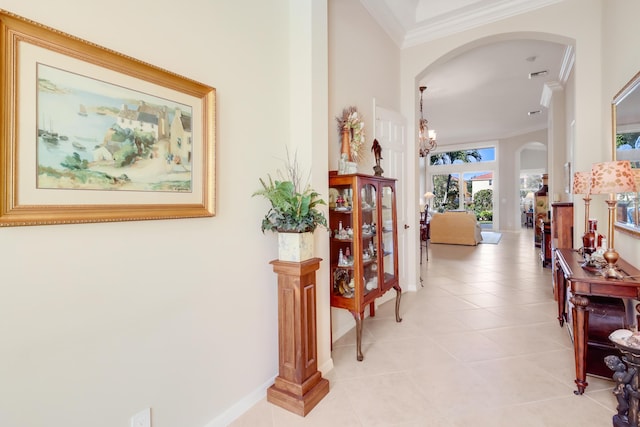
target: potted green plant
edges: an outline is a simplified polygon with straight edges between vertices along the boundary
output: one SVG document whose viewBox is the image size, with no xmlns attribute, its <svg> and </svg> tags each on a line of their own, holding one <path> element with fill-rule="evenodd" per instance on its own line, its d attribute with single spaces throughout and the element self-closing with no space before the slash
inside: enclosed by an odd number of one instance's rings
<svg viewBox="0 0 640 427">
<path fill-rule="evenodd" d="M 307 184 L 303 186 L 297 161 L 291 162 L 288 155 L 285 171 L 278 171 L 276 180 L 269 174 L 267 180 L 259 178 L 262 188 L 251 196 L 262 196 L 268 200 L 271 205 L 261 223 L 262 232 L 269 231 L 278 232 L 279 246 L 279 259 L 283 261 L 294 261 L 299 262 L 313 257 L 313 233 L 318 226 L 327 227 L 327 219 L 317 206 L 326 204 L 319 194 Z"/>
</svg>

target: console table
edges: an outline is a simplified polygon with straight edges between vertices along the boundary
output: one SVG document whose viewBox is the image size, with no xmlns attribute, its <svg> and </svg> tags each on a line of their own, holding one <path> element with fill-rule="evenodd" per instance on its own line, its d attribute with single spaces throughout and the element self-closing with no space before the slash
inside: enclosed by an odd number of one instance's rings
<svg viewBox="0 0 640 427">
<path fill-rule="evenodd" d="M 640 299 L 640 271 L 621 258 L 616 264 L 621 268 L 626 276 L 633 276 L 622 280 L 608 279 L 596 273 L 588 271 L 582 268 L 583 257 L 572 249 L 556 249 L 556 278 L 558 301 L 558 320 L 561 327 L 568 318 L 566 308 L 567 294 L 570 293 L 572 325 L 568 325 L 572 330 L 574 349 L 576 376 L 575 382 L 577 386 L 576 394 L 582 394 L 588 384 L 586 380 L 589 319 L 589 309 L 590 299 L 601 297 L 618 298 L 625 302 Z M 621 327 L 627 327 L 636 323 L 635 314 L 628 308 L 630 304 L 624 304 L 627 309 L 621 326 L 614 327 L 610 332 Z"/>
</svg>

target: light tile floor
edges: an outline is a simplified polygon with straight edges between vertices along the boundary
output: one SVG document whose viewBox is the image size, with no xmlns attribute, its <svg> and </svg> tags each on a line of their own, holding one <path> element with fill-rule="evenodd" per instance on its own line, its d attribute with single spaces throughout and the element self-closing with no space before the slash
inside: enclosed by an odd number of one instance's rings
<svg viewBox="0 0 640 427">
<path fill-rule="evenodd" d="M 561 328 L 556 320 L 557 306 L 553 299 L 551 271 L 541 267 L 531 228 L 518 232 L 505 232 L 499 245 L 482 244 L 475 246 L 429 245 L 429 260 L 422 263 L 423 289 L 403 294 L 401 307 L 402 323 L 395 323 L 393 300 L 380 306 L 374 318 L 366 318 L 363 330 L 364 362 L 357 362 L 355 356 L 355 330 L 351 331 L 334 343 L 333 353 L 334 369 L 323 376 L 330 381 L 330 393 L 304 418 L 262 400 L 231 425 L 235 427 L 343 426 L 364 427 L 390 426 L 479 427 L 519 426 L 562 427 L 611 426 L 616 403 L 611 391 L 613 382 L 588 375 L 589 386 L 583 396 L 573 395 L 575 375 L 572 344 L 565 328 Z"/>
</svg>

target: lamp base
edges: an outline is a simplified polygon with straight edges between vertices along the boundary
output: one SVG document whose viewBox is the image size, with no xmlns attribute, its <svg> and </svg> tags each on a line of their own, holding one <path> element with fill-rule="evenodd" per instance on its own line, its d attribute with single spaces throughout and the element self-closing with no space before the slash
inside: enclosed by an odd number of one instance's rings
<svg viewBox="0 0 640 427">
<path fill-rule="evenodd" d="M 616 265 L 612 264 L 608 264 L 607 266 L 602 269 L 602 276 L 608 279 L 617 279 L 621 280 L 625 277 L 624 276 Z"/>
<path fill-rule="evenodd" d="M 594 267 L 592 268 L 598 267 L 598 265 L 593 258 L 592 255 L 595 251 L 595 248 L 591 248 L 585 247 L 584 246 L 579 249 L 578 248 L 578 252 L 583 258 L 583 263 L 580 265 L 583 267 Z"/>
</svg>

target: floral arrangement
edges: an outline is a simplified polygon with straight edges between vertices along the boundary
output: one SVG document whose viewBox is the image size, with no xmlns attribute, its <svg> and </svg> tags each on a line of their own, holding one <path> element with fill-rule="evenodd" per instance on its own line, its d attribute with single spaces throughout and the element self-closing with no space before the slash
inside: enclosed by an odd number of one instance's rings
<svg viewBox="0 0 640 427">
<path fill-rule="evenodd" d="M 359 160 L 361 148 L 365 141 L 364 124 L 362 117 L 358 112 L 356 106 L 351 106 L 347 108 L 344 108 L 341 116 L 337 116 L 336 120 L 338 123 L 338 133 L 341 134 L 343 129 L 349 129 L 351 134 L 350 143 L 350 147 L 351 157 L 355 163 Z"/>
<path fill-rule="evenodd" d="M 296 156 L 292 162 L 287 151 L 287 160 L 285 164 L 285 172 L 277 171 L 277 178 L 275 179 L 268 175 L 268 180 L 259 179 L 262 188 L 255 192 L 251 196 L 263 196 L 270 202 L 271 206 L 261 223 L 261 231 L 294 232 L 299 233 L 312 232 L 319 226 L 327 227 L 327 220 L 323 213 L 318 209 L 318 205 L 326 204 L 321 198 L 319 193 L 312 189 L 308 184 L 302 186 L 302 179 Z"/>
</svg>

